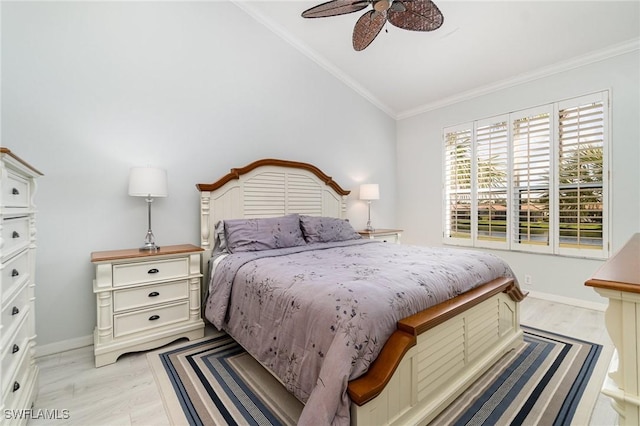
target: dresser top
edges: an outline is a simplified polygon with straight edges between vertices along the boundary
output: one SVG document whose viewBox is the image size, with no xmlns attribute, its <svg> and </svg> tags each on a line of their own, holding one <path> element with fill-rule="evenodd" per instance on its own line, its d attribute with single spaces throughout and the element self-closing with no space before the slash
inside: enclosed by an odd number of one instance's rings
<svg viewBox="0 0 640 426">
<path fill-rule="evenodd" d="M 123 259 L 141 258 L 159 256 L 165 255 L 184 254 L 192 252 L 200 252 L 205 250 L 203 248 L 190 244 L 184 244 L 180 245 L 162 246 L 157 250 L 153 251 L 134 249 L 128 249 L 105 251 L 91 252 L 91 262 L 104 262 Z"/>
<path fill-rule="evenodd" d="M 636 233 L 626 244 L 623 248 L 606 262 L 593 276 L 593 277 L 584 284 L 589 286 L 633 293 L 640 293 L 640 233 Z"/>
<path fill-rule="evenodd" d="M 9 149 L 5 147 L 0 147 L 0 152 L 1 154 L 5 154 L 11 157 L 32 171 L 36 174 L 42 176 L 43 174 L 25 161 L 16 155 Z"/>
</svg>

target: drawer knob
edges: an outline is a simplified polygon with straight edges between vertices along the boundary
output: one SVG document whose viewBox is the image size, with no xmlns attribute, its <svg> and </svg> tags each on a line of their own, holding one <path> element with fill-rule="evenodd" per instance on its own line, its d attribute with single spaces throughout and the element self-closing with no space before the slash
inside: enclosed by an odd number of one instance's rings
<svg viewBox="0 0 640 426">
<path fill-rule="evenodd" d="M 155 274 L 159 272 L 159 269 L 155 268 L 151 269 L 148 272 L 148 274 Z"/>
<path fill-rule="evenodd" d="M 18 345 L 16 344 L 14 344 L 12 350 L 12 354 L 13 354 L 17 353 L 20 349 Z"/>
<path fill-rule="evenodd" d="M 14 306 L 12 309 L 12 316 L 15 315 L 19 314 L 20 311 L 19 311 L 18 307 Z"/>
<path fill-rule="evenodd" d="M 13 390 L 11 391 L 15 392 L 20 388 L 20 384 L 16 381 L 17 382 L 14 382 L 13 386 Z"/>
<path fill-rule="evenodd" d="M 13 277 L 19 276 L 19 271 L 17 269 L 13 269 L 11 275 Z"/>
<path fill-rule="evenodd" d="M 12 195 L 19 195 L 20 193 L 18 189 L 16 188 L 12 188 Z"/>
<path fill-rule="evenodd" d="M 17 239 L 15 238 L 20 238 L 20 235 L 17 231 L 13 231 L 12 236 L 12 238 Z"/>
<path fill-rule="evenodd" d="M 161 317 L 158 315 L 151 315 L 153 316 L 149 317 L 149 321 L 154 321 L 159 319 Z"/>
<path fill-rule="evenodd" d="M 148 297 L 155 297 L 159 296 L 159 292 L 154 291 L 154 292 L 149 293 Z"/>
</svg>

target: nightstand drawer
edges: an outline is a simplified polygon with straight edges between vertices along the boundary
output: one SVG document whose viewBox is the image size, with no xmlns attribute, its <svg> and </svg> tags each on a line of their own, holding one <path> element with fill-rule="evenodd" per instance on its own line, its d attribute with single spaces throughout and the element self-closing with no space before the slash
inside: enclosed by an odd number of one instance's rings
<svg viewBox="0 0 640 426">
<path fill-rule="evenodd" d="M 189 319 L 189 302 L 185 301 L 179 303 L 152 308 L 134 312 L 114 315 L 114 338 L 116 338 L 135 333 L 143 332 L 155 328 L 179 322 L 186 321 Z"/>
<path fill-rule="evenodd" d="M 401 235 L 403 231 L 399 229 L 378 229 L 371 231 L 364 230 L 358 232 L 363 238 L 373 240 L 389 243 L 400 244 Z"/>
<path fill-rule="evenodd" d="M 398 243 L 398 239 L 397 234 L 389 234 L 391 235 L 377 236 L 373 237 L 372 239 L 377 241 L 394 243 Z"/>
<path fill-rule="evenodd" d="M 18 285 L 24 280 L 28 279 L 29 273 L 29 262 L 28 251 L 24 251 L 10 260 L 6 264 L 2 265 L 1 280 L 0 284 L 1 302 L 3 302 L 12 296 Z"/>
<path fill-rule="evenodd" d="M 189 259 L 185 257 L 184 258 L 130 263 L 117 264 L 113 266 L 113 286 L 122 286 L 157 281 L 163 281 L 179 279 L 188 276 L 189 272 Z"/>
<path fill-rule="evenodd" d="M 2 183 L 3 190 L 0 203 L 2 207 L 8 207 L 27 208 L 29 205 L 29 182 L 24 178 L 8 172 L 6 182 Z"/>
<path fill-rule="evenodd" d="M 17 251 L 21 250 L 27 246 L 29 241 L 29 217 L 8 218 L 3 220 L 2 225 L 2 240 L 4 243 L 2 249 L 2 257 L 6 259 L 11 256 Z"/>
<path fill-rule="evenodd" d="M 121 312 L 127 310 L 147 307 L 148 306 L 161 304 L 174 301 L 187 299 L 189 294 L 189 284 L 187 280 L 182 280 L 168 283 L 151 285 L 129 289 L 115 290 L 113 294 L 114 312 Z"/>
</svg>

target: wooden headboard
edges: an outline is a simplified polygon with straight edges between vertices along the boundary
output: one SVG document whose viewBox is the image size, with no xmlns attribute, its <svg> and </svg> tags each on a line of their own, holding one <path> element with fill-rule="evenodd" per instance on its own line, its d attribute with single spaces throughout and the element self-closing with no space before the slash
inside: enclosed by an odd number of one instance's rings
<svg viewBox="0 0 640 426">
<path fill-rule="evenodd" d="M 241 168 L 234 168 L 227 174 L 212 184 L 196 184 L 201 193 L 200 200 L 201 246 L 205 251 L 203 255 L 205 260 L 209 257 L 213 248 L 213 232 L 218 221 L 228 219 L 272 217 L 295 213 L 309 215 L 345 218 L 346 210 L 346 197 L 351 192 L 341 188 L 333 179 L 311 164 L 277 159 L 261 159 Z"/>
</svg>

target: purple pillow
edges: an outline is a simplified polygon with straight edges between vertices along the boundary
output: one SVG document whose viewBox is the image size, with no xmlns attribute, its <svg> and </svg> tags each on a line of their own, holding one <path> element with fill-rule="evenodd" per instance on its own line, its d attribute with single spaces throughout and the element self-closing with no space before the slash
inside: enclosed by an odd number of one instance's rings
<svg viewBox="0 0 640 426">
<path fill-rule="evenodd" d="M 264 250 L 298 246 L 306 244 L 300 228 L 300 219 L 298 214 L 292 214 L 290 215 L 270 218 L 242 219 L 225 220 L 224 223 L 227 248 L 230 252 L 240 252 Z"/>
<path fill-rule="evenodd" d="M 300 221 L 305 240 L 309 243 L 324 242 L 333 242 L 360 239 L 361 237 L 347 220 L 329 217 L 303 216 L 302 214 Z"/>
</svg>

